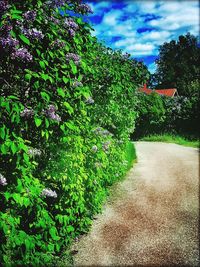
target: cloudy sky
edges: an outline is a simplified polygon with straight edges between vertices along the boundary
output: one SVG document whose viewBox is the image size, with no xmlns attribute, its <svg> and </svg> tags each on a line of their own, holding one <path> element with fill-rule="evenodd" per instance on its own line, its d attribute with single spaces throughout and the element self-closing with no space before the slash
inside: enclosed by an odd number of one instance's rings
<svg viewBox="0 0 200 267">
<path fill-rule="evenodd" d="M 148 66 L 149 70 L 153 73 L 156 67 L 154 61 L 158 55 L 158 46 L 173 39 L 177 40 L 178 36 L 189 32 L 197 36 L 199 32 L 199 4 L 197 0 L 179 1 L 164 1 L 146 0 L 140 1 L 128 0 L 102 1 L 88 0 L 87 2 L 92 8 L 94 13 L 88 17 L 95 31 L 94 31 L 93 35 L 97 36 L 99 40 L 105 41 L 106 45 L 111 47 L 114 49 L 120 49 L 131 54 L 131 56 L 139 60 L 143 60 Z"/>
</svg>

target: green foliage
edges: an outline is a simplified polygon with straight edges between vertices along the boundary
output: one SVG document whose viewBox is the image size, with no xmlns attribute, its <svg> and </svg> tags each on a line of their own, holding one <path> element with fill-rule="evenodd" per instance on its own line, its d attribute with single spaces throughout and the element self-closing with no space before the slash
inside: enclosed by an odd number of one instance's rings
<svg viewBox="0 0 200 267">
<path fill-rule="evenodd" d="M 195 86 L 191 85 L 197 82 L 199 75 L 199 65 L 200 49 L 198 45 L 198 41 L 196 37 L 189 33 L 184 36 L 180 35 L 178 41 L 173 40 L 160 46 L 159 54 L 159 58 L 156 63 L 157 63 L 157 68 L 156 72 L 151 79 L 151 82 L 158 88 L 177 88 L 179 95 L 184 96 L 190 97 L 199 94 L 199 86 Z"/>
<path fill-rule="evenodd" d="M 186 136 L 193 136 L 197 138 L 199 135 L 199 99 L 195 96 L 190 98 L 181 96 L 177 96 L 173 98 L 162 96 L 155 93 L 148 95 L 142 93 L 138 93 L 137 107 L 138 117 L 136 120 L 136 129 L 133 135 L 134 139 L 142 138 L 149 135 L 159 134 L 170 133 L 177 135 Z"/>
<path fill-rule="evenodd" d="M 165 115 L 166 111 L 161 96 L 154 92 L 149 95 L 147 95 L 143 93 L 138 93 L 137 96 L 138 96 L 137 103 L 137 108 L 136 108 L 138 116 L 136 122 L 136 129 L 133 135 L 136 139 L 142 136 L 144 136 L 150 133 L 155 133 L 160 131 L 163 127 L 165 120 L 166 116 Z"/>
<path fill-rule="evenodd" d="M 147 79 L 148 73 L 146 69 L 118 51 L 114 51 L 100 44 L 90 33 L 90 25 L 84 22 L 81 17 L 69 16 L 68 11 L 77 11 L 78 1 L 73 1 L 59 9 L 52 6 L 56 1 L 16 1 L 9 1 L 9 5 L 1 17 L 0 38 L 9 38 L 9 42 L 0 45 L 0 153 L 0 252 L 0 262 L 6 265 L 46 266 L 52 262 L 54 256 L 60 254 L 65 246 L 69 245 L 70 241 L 78 235 L 87 231 L 95 213 L 100 211 L 102 202 L 107 194 L 108 188 L 112 183 L 124 175 L 127 171 L 126 150 L 130 132 L 132 132 L 136 115 L 135 108 L 136 98 L 134 94 L 135 88 Z M 74 26 L 75 32 L 69 32 L 69 20 Z M 61 9 L 66 11 L 63 15 L 59 14 Z"/>
</svg>

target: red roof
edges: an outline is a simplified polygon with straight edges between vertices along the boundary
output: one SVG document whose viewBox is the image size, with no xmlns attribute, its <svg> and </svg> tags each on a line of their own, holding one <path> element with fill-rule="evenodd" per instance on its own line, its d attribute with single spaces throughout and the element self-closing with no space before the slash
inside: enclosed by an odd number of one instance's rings
<svg viewBox="0 0 200 267">
<path fill-rule="evenodd" d="M 154 91 L 152 89 L 144 88 L 140 88 L 139 91 L 143 92 L 149 95 L 150 94 Z"/>
<path fill-rule="evenodd" d="M 158 89 L 154 91 L 161 95 L 170 96 L 168 97 L 173 97 L 174 95 L 177 91 L 177 89 L 173 88 L 175 89 Z"/>
<path fill-rule="evenodd" d="M 139 89 L 140 92 L 144 92 L 145 93 L 148 95 L 152 93 L 153 92 L 155 92 L 159 94 L 160 95 L 164 95 L 169 97 L 173 97 L 175 94 L 176 92 L 177 94 L 177 89 L 173 88 L 174 89 L 158 89 L 154 90 L 147 88 L 146 84 L 144 84 L 144 87 Z"/>
</svg>

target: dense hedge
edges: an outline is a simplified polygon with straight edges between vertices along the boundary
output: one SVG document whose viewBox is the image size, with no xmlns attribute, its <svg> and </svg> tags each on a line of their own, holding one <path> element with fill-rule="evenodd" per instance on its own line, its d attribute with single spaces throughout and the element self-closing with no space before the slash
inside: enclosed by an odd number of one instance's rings
<svg viewBox="0 0 200 267">
<path fill-rule="evenodd" d="M 0 262 L 6 264 L 37 266 L 43 266 L 51 262 L 53 256 L 60 253 L 65 245 L 69 244 L 70 240 L 87 230 L 94 214 L 100 210 L 102 201 L 106 194 L 107 187 L 126 172 L 125 150 L 130 134 L 133 130 L 135 117 L 135 100 L 134 91 L 137 86 L 147 79 L 147 72 L 145 67 L 118 51 L 113 51 L 97 42 L 96 38 L 91 36 L 89 24 L 84 22 L 81 16 L 91 11 L 88 5 L 75 1 L 54 0 L 48 1 L 7 1 L 0 1 L 0 150 Z"/>
<path fill-rule="evenodd" d="M 191 97 L 177 96 L 173 98 L 158 95 L 158 94 L 153 92 L 149 95 L 142 93 L 137 93 L 137 106 L 136 108 L 138 115 L 136 122 L 136 129 L 132 136 L 133 139 L 139 139 L 139 138 L 153 134 L 163 134 L 167 133 L 178 134 L 188 137 L 196 138 L 199 137 L 199 98 L 195 95 Z"/>
</svg>

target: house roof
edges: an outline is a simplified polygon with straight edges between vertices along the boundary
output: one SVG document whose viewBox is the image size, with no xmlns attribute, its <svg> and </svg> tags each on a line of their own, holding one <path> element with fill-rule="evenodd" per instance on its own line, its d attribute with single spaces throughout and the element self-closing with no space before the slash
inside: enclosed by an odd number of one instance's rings
<svg viewBox="0 0 200 267">
<path fill-rule="evenodd" d="M 167 96 L 172 97 L 176 94 L 174 93 L 177 93 L 177 89 L 173 88 L 174 89 L 157 89 L 155 90 L 158 94 Z"/>
<path fill-rule="evenodd" d="M 174 88 L 170 89 L 159 89 L 153 90 L 146 87 L 146 85 L 144 85 L 144 87 L 139 89 L 140 92 L 143 92 L 147 94 L 148 95 L 152 93 L 153 92 L 155 92 L 159 94 L 160 95 L 164 95 L 169 97 L 173 97 L 175 94 L 176 92 L 177 94 L 177 89 Z"/>
</svg>

